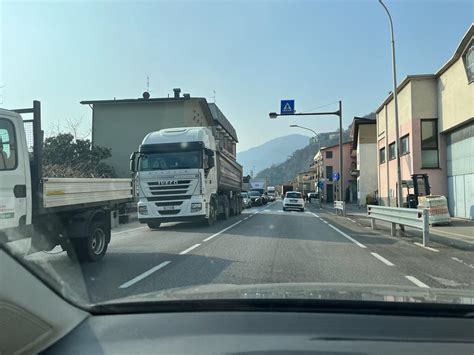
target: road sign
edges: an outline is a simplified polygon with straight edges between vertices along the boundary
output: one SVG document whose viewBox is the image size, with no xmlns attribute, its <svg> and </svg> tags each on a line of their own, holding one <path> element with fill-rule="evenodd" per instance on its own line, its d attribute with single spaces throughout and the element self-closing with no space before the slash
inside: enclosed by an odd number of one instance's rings
<svg viewBox="0 0 474 355">
<path fill-rule="evenodd" d="M 281 115 L 287 115 L 294 114 L 295 112 L 295 100 L 281 100 L 281 104 L 280 106 L 281 110 L 280 111 Z"/>
<path fill-rule="evenodd" d="M 321 181 L 320 180 L 317 184 L 318 188 L 321 189 L 324 187 L 324 183 Z"/>
<path fill-rule="evenodd" d="M 340 177 L 340 174 L 337 172 L 333 172 L 333 175 L 332 176 L 334 181 L 339 181 Z"/>
</svg>

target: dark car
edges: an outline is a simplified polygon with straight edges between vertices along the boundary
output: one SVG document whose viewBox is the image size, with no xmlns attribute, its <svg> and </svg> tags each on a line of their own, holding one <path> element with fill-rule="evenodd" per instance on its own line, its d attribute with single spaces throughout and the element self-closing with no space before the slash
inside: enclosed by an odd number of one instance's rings
<svg viewBox="0 0 474 355">
<path fill-rule="evenodd" d="M 257 191 L 251 191 L 248 193 L 249 199 L 250 197 L 251 205 L 254 206 L 262 206 L 263 204 L 263 200 L 260 193 Z"/>
</svg>

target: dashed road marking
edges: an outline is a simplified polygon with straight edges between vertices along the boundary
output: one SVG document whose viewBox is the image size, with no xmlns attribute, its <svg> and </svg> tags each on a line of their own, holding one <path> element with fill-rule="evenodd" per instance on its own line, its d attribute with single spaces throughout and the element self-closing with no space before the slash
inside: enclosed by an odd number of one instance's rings
<svg viewBox="0 0 474 355">
<path fill-rule="evenodd" d="M 190 251 L 200 246 L 202 244 L 198 243 L 194 245 L 183 251 L 178 254 L 182 255 L 186 254 Z"/>
<path fill-rule="evenodd" d="M 131 286 L 149 276 L 155 272 L 163 268 L 172 262 L 170 261 L 165 261 L 158 265 L 153 267 L 132 279 L 126 282 L 118 287 L 122 289 L 127 288 Z"/>
<path fill-rule="evenodd" d="M 389 266 L 394 266 L 394 264 L 390 262 L 390 261 L 378 254 L 373 252 L 371 252 L 371 256 L 372 255 L 379 260 L 385 264 Z"/>
<path fill-rule="evenodd" d="M 362 248 L 366 248 L 366 246 L 356 240 L 345 233 L 341 231 L 341 230 L 330 224 L 327 225 L 336 231 L 347 239 L 351 241 L 357 245 L 358 246 Z"/>
<path fill-rule="evenodd" d="M 405 278 L 406 278 L 417 286 L 421 288 L 430 288 L 430 287 L 421 281 L 416 278 L 416 277 L 408 275 L 406 275 Z"/>
<path fill-rule="evenodd" d="M 229 226 L 214 234 L 204 239 L 203 242 L 206 242 L 210 240 L 228 230 L 232 228 L 240 223 L 245 220 L 249 218 L 251 216 L 247 217 L 242 220 L 240 220 Z"/>
</svg>

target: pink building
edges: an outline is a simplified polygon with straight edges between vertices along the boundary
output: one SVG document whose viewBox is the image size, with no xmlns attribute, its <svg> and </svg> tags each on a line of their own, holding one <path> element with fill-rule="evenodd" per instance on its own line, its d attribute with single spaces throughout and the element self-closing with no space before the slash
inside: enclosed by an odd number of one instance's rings
<svg viewBox="0 0 474 355">
<path fill-rule="evenodd" d="M 323 198 L 325 202 L 332 202 L 338 198 L 337 182 L 333 180 L 333 172 L 340 172 L 339 159 L 339 144 L 332 146 L 321 148 L 314 158 L 314 166 L 316 178 L 316 181 L 324 181 L 324 187 L 322 192 Z M 355 158 L 351 156 L 351 150 L 352 142 L 347 142 L 343 144 L 343 200 L 350 202 L 357 202 L 357 182 L 356 163 Z"/>
</svg>

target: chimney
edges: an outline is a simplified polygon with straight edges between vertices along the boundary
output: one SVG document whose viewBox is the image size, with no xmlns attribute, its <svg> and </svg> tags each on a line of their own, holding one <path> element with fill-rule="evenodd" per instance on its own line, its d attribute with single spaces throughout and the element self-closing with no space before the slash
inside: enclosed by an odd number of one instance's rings
<svg viewBox="0 0 474 355">
<path fill-rule="evenodd" d="M 184 93 L 183 96 L 184 98 L 189 99 L 190 98 L 190 94 L 188 93 Z"/>
<path fill-rule="evenodd" d="M 175 88 L 173 89 L 174 93 L 174 98 L 180 98 L 180 94 L 181 90 L 180 88 Z"/>
</svg>

